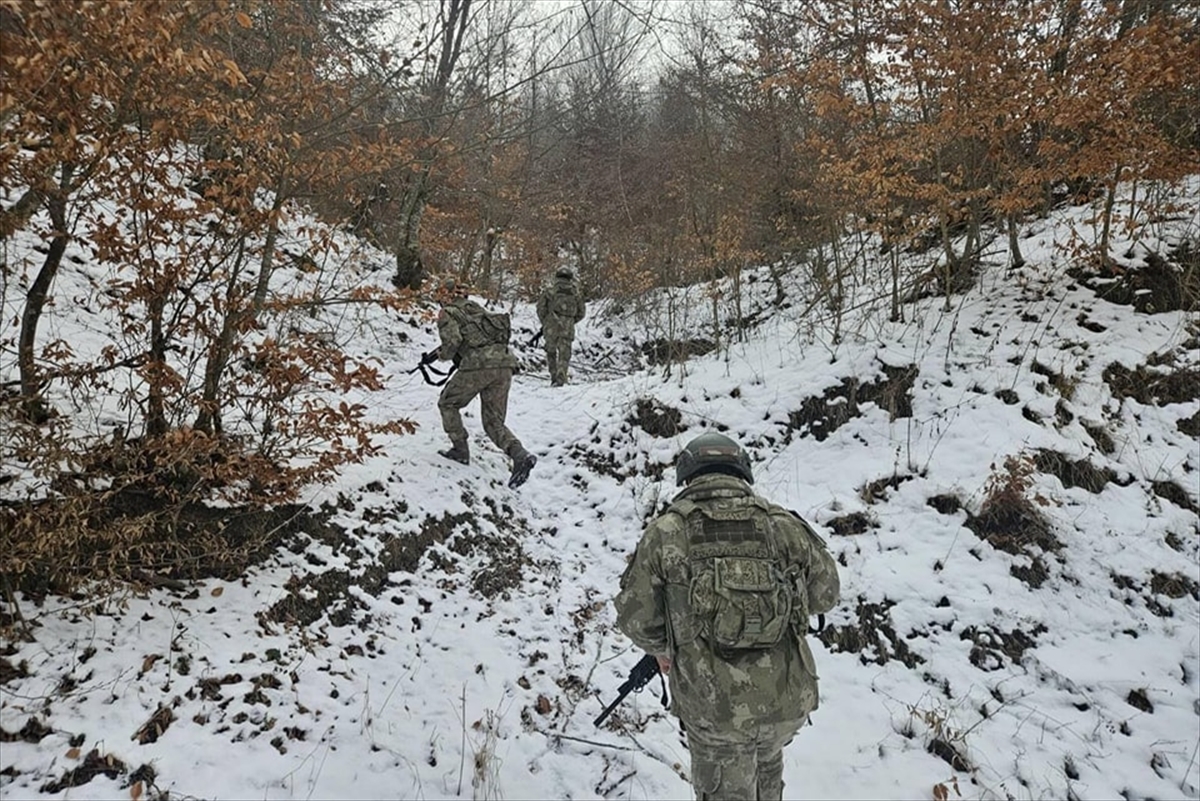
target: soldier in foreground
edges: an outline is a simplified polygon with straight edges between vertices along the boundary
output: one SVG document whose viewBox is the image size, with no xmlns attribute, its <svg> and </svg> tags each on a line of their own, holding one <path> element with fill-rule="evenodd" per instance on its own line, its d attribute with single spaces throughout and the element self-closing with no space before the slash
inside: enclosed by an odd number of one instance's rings
<svg viewBox="0 0 1200 801">
<path fill-rule="evenodd" d="M 509 486 L 514 488 L 524 483 L 537 461 L 505 424 L 513 371 L 518 362 L 508 349 L 510 330 L 508 315 L 491 313 L 467 297 L 466 289 L 449 278 L 440 287 L 441 310 L 437 322 L 441 343 L 436 352 L 437 359 L 455 361 L 457 369 L 445 385 L 438 400 L 443 426 L 451 442 L 451 448 L 438 452 L 446 458 L 466 464 L 470 461 L 467 431 L 463 423 L 460 410 L 478 396 L 480 401 L 482 424 L 485 432 L 494 444 L 512 459 Z"/>
<path fill-rule="evenodd" d="M 552 386 L 563 386 L 567 381 L 576 324 L 586 315 L 586 305 L 571 267 L 563 266 L 556 271 L 554 282 L 543 290 L 536 307 L 538 318 L 542 327 L 544 345 Z"/>
<path fill-rule="evenodd" d="M 690 754 L 693 789 L 697 799 L 782 799 L 782 751 L 818 706 L 817 677 L 813 655 L 805 639 L 810 615 L 825 614 L 836 604 L 840 590 L 836 564 L 821 538 L 797 515 L 756 495 L 751 488 L 753 477 L 748 454 L 730 438 L 712 432 L 693 439 L 677 458 L 677 484 L 685 486 L 666 511 L 648 525 L 625 572 L 615 601 L 618 627 L 640 648 L 657 658 L 660 671 L 669 676 L 673 711 L 683 724 Z"/>
</svg>

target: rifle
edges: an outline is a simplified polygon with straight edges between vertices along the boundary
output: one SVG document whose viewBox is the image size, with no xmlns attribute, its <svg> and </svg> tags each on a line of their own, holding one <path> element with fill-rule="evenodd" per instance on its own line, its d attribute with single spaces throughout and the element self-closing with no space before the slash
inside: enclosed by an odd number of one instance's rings
<svg viewBox="0 0 1200 801">
<path fill-rule="evenodd" d="M 632 670 L 626 680 L 619 686 L 617 698 L 594 720 L 594 726 L 598 727 L 625 698 L 630 692 L 640 692 L 652 679 L 656 674 L 662 678 L 657 659 L 649 654 L 645 654 Z M 663 690 L 661 700 L 662 704 L 666 707 L 668 700 L 665 679 L 662 679 Z"/>
<path fill-rule="evenodd" d="M 433 386 L 441 386 L 449 380 L 451 374 L 458 368 L 459 358 L 455 357 L 450 368 L 445 371 L 433 366 L 433 362 L 437 360 L 438 349 L 436 348 L 423 354 L 421 359 L 417 366 L 405 372 L 411 374 L 420 370 L 425 382 Z M 434 380 L 429 376 L 430 372 L 440 377 L 440 380 Z"/>
</svg>

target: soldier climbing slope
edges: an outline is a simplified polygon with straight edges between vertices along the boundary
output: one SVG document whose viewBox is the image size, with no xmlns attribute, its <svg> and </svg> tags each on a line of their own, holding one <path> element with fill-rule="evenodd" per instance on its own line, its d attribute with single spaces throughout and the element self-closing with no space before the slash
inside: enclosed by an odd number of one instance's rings
<svg viewBox="0 0 1200 801">
<path fill-rule="evenodd" d="M 515 488 L 524 483 L 537 461 L 505 424 L 513 371 L 518 361 L 509 351 L 510 322 L 507 314 L 489 312 L 467 296 L 467 289 L 450 278 L 441 284 L 439 296 L 442 307 L 437 320 L 440 344 L 436 352 L 437 358 L 454 361 L 458 368 L 445 385 L 438 400 L 443 426 L 451 442 L 451 448 L 438 452 L 446 458 L 466 464 L 470 461 L 467 432 L 460 413 L 477 395 L 480 399 L 482 423 L 486 436 L 513 461 L 508 485 Z"/>
<path fill-rule="evenodd" d="M 751 488 L 753 477 L 748 454 L 730 438 L 710 432 L 693 439 L 679 455 L 676 467 L 677 484 L 685 486 L 665 512 L 648 525 L 625 572 L 615 602 L 618 626 L 637 646 L 658 659 L 659 668 L 670 680 L 673 713 L 679 717 L 686 733 L 696 799 L 782 799 L 782 752 L 818 705 L 817 676 L 813 655 L 805 639 L 810 614 L 822 615 L 836 604 L 840 589 L 836 565 L 823 542 L 799 516 L 756 495 Z"/>
<path fill-rule="evenodd" d="M 586 315 L 586 305 L 571 267 L 563 266 L 556 271 L 554 282 L 543 290 L 536 307 L 543 334 L 543 339 L 552 386 L 563 386 L 567 381 L 576 324 Z"/>
</svg>

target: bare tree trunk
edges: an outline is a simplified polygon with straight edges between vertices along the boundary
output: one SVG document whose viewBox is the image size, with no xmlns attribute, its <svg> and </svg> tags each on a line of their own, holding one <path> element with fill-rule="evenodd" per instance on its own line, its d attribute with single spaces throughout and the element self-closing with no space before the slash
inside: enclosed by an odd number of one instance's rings
<svg viewBox="0 0 1200 801">
<path fill-rule="evenodd" d="M 417 290 L 426 276 L 420 253 L 420 226 L 429 195 L 429 186 L 432 164 L 436 155 L 432 146 L 419 160 L 420 165 L 406 192 L 401 211 L 402 234 L 395 250 L 396 270 L 393 282 L 397 287 Z M 445 110 L 450 80 L 460 56 L 470 16 L 472 0 L 441 0 L 439 15 L 441 23 L 441 47 L 422 127 L 427 138 L 433 135 L 438 119 Z"/>
<path fill-rule="evenodd" d="M 1009 212 L 1006 218 L 1009 247 L 1011 259 L 1011 269 L 1017 269 L 1021 267 L 1026 263 L 1020 248 L 1018 234 L 1018 224 L 1016 212 Z"/>
<path fill-rule="evenodd" d="M 1102 219 L 1102 229 L 1100 241 L 1098 246 L 1099 256 L 1101 266 L 1107 268 L 1111 262 L 1109 251 L 1112 219 L 1118 184 L 1123 165 L 1117 164 L 1109 184 Z"/>
<path fill-rule="evenodd" d="M 480 259 L 480 283 L 483 288 L 490 289 L 493 285 L 493 277 L 494 256 L 499 237 L 490 220 L 484 219 L 484 245 Z"/>
<path fill-rule="evenodd" d="M 265 305 L 274 268 L 274 258 L 279 232 L 279 214 L 287 194 L 287 179 L 285 173 L 278 181 L 266 232 L 254 294 L 247 309 L 236 289 L 244 262 L 246 237 L 242 236 L 238 244 L 237 256 L 226 280 L 225 315 L 220 332 L 212 343 L 206 363 L 202 396 L 194 427 L 208 433 L 220 433 L 222 429 L 219 396 L 222 382 L 235 341 L 248 322 L 256 318 Z"/>
<path fill-rule="evenodd" d="M 716 291 L 711 293 L 712 311 L 713 339 L 715 349 L 719 354 L 721 338 L 720 324 L 719 295 Z"/>
<path fill-rule="evenodd" d="M 146 417 L 146 435 L 151 438 L 165 435 L 169 429 L 166 418 L 164 384 L 166 365 L 166 341 L 164 324 L 165 298 L 162 292 L 155 292 L 148 301 L 147 308 L 150 325 L 150 348 L 147 366 L 148 378 L 147 412 Z"/>
<path fill-rule="evenodd" d="M 745 265 L 741 264 L 735 268 L 733 278 L 734 291 L 735 317 L 738 341 L 744 342 L 746 338 L 745 331 L 745 324 L 742 299 L 743 289 L 742 273 Z"/>
<path fill-rule="evenodd" d="M 219 398 L 221 382 L 239 325 L 244 316 L 237 311 L 241 302 L 237 296 L 237 289 L 244 261 L 245 235 L 239 241 L 237 255 L 226 280 L 225 303 L 225 315 L 220 332 L 211 343 L 205 369 L 202 395 L 194 428 L 207 433 L 220 433 L 222 429 Z"/>
<path fill-rule="evenodd" d="M 900 280 L 899 257 L 899 248 L 892 248 L 889 254 L 890 258 L 891 276 L 891 307 L 890 322 L 903 322 L 903 318 L 902 309 L 900 303 L 900 293 L 899 286 Z"/>
<path fill-rule="evenodd" d="M 50 287 L 61 264 L 68 241 L 65 191 L 74 172 L 74 164 L 62 164 L 59 190 L 45 200 L 53 227 L 51 243 L 42 266 L 26 295 L 18 341 L 18 365 L 22 399 L 26 414 L 35 421 L 43 421 L 46 413 L 40 399 L 34 353 L 38 325 L 48 297 Z"/>
<path fill-rule="evenodd" d="M 418 289 L 426 275 L 420 253 L 419 239 L 421 222 L 428 196 L 428 183 L 429 169 L 422 168 L 407 191 L 400 214 L 402 222 L 402 231 L 400 240 L 395 250 L 396 270 L 393 283 L 400 288 Z"/>
</svg>

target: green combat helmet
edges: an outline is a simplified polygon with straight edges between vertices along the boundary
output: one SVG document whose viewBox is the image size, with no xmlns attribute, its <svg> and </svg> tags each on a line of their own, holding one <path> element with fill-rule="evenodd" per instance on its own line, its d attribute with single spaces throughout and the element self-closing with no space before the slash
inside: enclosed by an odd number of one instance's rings
<svg viewBox="0 0 1200 801">
<path fill-rule="evenodd" d="M 752 484 L 754 480 L 749 457 L 746 451 L 728 437 L 715 433 L 705 433 L 695 438 L 687 444 L 677 458 L 676 469 L 677 485 L 682 486 L 696 476 L 707 472 L 717 472 L 738 477 Z"/>
<path fill-rule="evenodd" d="M 448 302 L 460 297 L 467 297 L 469 294 L 469 287 L 452 277 L 444 277 L 433 291 L 436 298 L 444 302 Z"/>
</svg>

